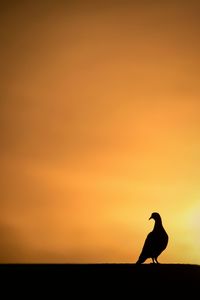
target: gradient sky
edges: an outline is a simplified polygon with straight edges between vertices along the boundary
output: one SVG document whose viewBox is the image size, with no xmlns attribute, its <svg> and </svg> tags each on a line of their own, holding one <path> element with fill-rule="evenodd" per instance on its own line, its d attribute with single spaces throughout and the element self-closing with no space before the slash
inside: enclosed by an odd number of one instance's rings
<svg viewBox="0 0 200 300">
<path fill-rule="evenodd" d="M 1 145 L 0 152 L 1 174 L 0 223 L 0 262 L 48 262 L 52 263 L 136 262 L 147 234 L 152 229 L 154 221 L 147 221 L 153 211 L 159 211 L 170 239 L 168 247 L 158 260 L 168 263 L 191 263 L 200 264 L 200 57 L 200 2 L 191 0 L 185 1 L 109 1 L 15 1 L 1 5 L 0 16 L 0 47 L 1 57 L 0 80 L 0 111 Z"/>
</svg>

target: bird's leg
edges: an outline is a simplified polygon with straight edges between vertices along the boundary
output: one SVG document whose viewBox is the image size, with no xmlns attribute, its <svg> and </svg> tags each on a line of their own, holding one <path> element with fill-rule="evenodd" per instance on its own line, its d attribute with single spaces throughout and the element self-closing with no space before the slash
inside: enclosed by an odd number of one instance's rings
<svg viewBox="0 0 200 300">
<path fill-rule="evenodd" d="M 155 259 L 156 263 L 159 264 L 158 260 L 157 259 L 156 257 Z"/>
<path fill-rule="evenodd" d="M 152 256 L 152 263 L 155 264 L 154 258 Z"/>
</svg>

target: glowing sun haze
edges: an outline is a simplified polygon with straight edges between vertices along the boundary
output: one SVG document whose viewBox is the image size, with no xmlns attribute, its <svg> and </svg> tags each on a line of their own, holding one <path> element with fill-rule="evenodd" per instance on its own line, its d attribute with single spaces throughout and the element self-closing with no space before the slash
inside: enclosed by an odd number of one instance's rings
<svg viewBox="0 0 200 300">
<path fill-rule="evenodd" d="M 1 85 L 0 119 L 1 129 L 1 147 L 0 151 L 1 169 L 0 228 L 0 262 L 51 262 L 55 263 L 136 262 L 147 234 L 155 223 L 147 220 L 153 211 L 160 211 L 164 226 L 169 235 L 169 245 L 158 260 L 168 263 L 191 263 L 200 264 L 200 62 L 200 1 L 73 1 L 21 1 L 3 5 L 0 13 L 1 67 L 0 73 Z"/>
</svg>

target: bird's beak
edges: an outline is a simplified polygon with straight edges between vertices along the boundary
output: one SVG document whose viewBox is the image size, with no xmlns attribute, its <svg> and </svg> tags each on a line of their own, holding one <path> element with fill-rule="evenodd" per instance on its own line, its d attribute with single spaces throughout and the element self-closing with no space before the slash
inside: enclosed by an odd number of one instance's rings
<svg viewBox="0 0 200 300">
<path fill-rule="evenodd" d="M 149 220 L 152 219 L 152 215 L 149 219 Z"/>
</svg>

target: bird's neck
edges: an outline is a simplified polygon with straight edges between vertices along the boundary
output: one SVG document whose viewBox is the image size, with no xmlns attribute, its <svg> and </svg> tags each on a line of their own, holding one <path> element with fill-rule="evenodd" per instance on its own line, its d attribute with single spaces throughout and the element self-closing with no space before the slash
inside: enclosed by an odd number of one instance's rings
<svg viewBox="0 0 200 300">
<path fill-rule="evenodd" d="M 162 223 L 161 219 L 157 219 L 159 220 L 155 220 L 154 230 L 156 230 L 162 227 Z"/>
</svg>

